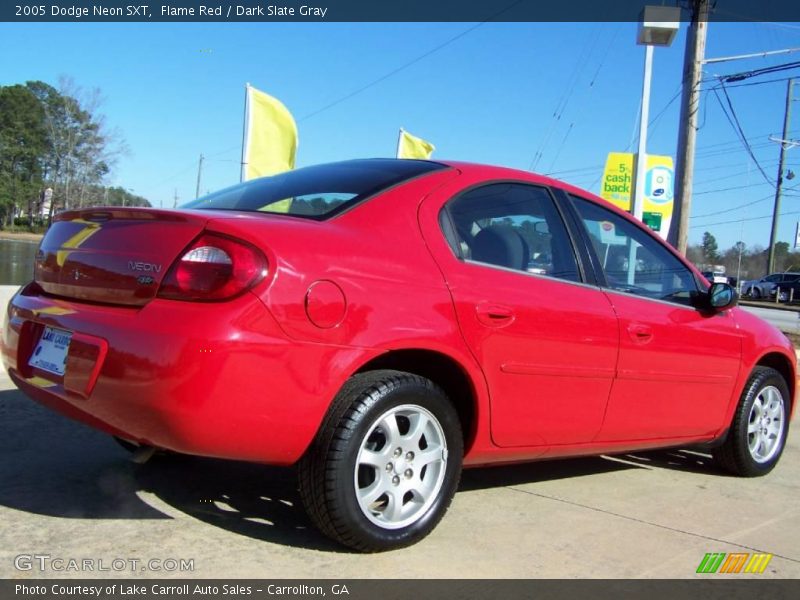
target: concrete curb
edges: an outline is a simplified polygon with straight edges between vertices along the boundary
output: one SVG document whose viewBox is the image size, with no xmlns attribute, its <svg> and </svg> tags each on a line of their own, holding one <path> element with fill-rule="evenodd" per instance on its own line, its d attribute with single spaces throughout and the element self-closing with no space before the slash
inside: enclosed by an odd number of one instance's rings
<svg viewBox="0 0 800 600">
<path fill-rule="evenodd" d="M 784 304 L 768 302 L 742 301 L 740 298 L 739 305 L 751 307 L 790 312 L 800 312 L 800 306 L 788 306 Z"/>
</svg>

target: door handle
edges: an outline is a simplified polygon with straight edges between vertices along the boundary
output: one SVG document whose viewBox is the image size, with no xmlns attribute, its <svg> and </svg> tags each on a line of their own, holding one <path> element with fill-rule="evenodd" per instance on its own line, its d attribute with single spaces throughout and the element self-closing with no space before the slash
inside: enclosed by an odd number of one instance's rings
<svg viewBox="0 0 800 600">
<path fill-rule="evenodd" d="M 509 307 L 497 304 L 486 302 L 481 302 L 476 307 L 476 314 L 479 321 L 483 324 L 492 327 L 501 327 L 509 325 L 515 320 L 515 312 Z"/>
<path fill-rule="evenodd" d="M 631 339 L 637 343 L 647 343 L 651 341 L 653 337 L 652 329 L 646 325 L 638 323 L 632 323 L 628 325 L 627 330 Z"/>
</svg>

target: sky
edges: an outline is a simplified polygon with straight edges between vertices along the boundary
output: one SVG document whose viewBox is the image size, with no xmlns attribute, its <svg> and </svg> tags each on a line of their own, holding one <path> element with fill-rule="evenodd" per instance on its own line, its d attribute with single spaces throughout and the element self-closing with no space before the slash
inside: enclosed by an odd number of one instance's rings
<svg viewBox="0 0 800 600">
<path fill-rule="evenodd" d="M 597 194 L 607 152 L 635 150 L 645 48 L 636 45 L 636 23 L 282 23 L 1 23 L 0 32 L 0 86 L 40 79 L 56 86 L 63 75 L 85 89 L 99 88 L 104 99 L 100 108 L 108 126 L 118 132 L 126 146 L 108 181 L 166 207 L 195 197 L 199 154 L 205 155 L 200 192 L 222 188 L 239 181 L 245 82 L 279 98 L 295 116 L 299 131 L 298 167 L 343 159 L 394 155 L 399 127 L 435 144 L 434 158 L 482 162 L 547 173 Z M 731 106 L 758 164 L 751 158 L 719 104 L 727 102 L 714 77 L 800 60 L 800 53 L 706 65 L 698 137 L 690 241 L 697 244 L 706 230 L 714 234 L 722 250 L 741 240 L 749 246 L 768 246 L 780 147 L 768 137 L 780 135 L 783 125 L 787 77 L 800 74 L 800 68 L 753 78 L 739 84 L 727 83 Z M 655 48 L 647 152 L 675 156 L 686 27 L 684 23 L 671 48 Z M 708 58 L 800 47 L 800 23 L 710 23 L 706 53 Z M 786 182 L 778 239 L 793 243 L 800 214 L 800 148 L 788 149 L 786 165 L 799 176 Z M 800 105 L 796 101 L 790 137 L 800 138 Z"/>
</svg>

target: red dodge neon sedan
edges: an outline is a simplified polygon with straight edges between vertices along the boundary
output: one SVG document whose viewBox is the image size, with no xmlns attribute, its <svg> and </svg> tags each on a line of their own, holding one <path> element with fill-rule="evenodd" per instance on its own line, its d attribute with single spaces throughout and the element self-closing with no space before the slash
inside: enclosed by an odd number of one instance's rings
<svg viewBox="0 0 800 600">
<path fill-rule="evenodd" d="M 785 444 L 796 384 L 794 348 L 778 330 L 736 307 L 736 295 L 728 284 L 709 284 L 695 268 L 630 216 L 585 191 L 540 176 L 508 169 L 450 162 L 374 159 L 315 166 L 241 184 L 191 202 L 178 210 L 96 208 L 60 213 L 40 245 L 33 280 L 10 301 L 3 330 L 2 357 L 13 380 L 26 394 L 52 409 L 109 433 L 129 446 L 298 467 L 300 492 L 312 521 L 327 535 L 356 550 L 373 551 L 409 545 L 429 533 L 446 512 L 464 466 L 703 444 L 725 469 L 742 476 L 764 475 L 776 465 Z"/>
</svg>

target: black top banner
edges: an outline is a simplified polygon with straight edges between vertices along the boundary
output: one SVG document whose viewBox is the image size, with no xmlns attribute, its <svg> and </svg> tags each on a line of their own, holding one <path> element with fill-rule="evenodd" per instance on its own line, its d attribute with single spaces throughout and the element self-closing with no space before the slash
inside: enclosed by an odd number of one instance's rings
<svg viewBox="0 0 800 600">
<path fill-rule="evenodd" d="M 7 22 L 250 22 L 593 22 L 638 22 L 644 5 L 677 5 L 682 7 L 681 21 L 690 21 L 694 6 L 705 0 L 573 0 L 569 1 L 549 0 L 236 0 L 159 0 L 153 3 L 146 0 L 4 0 L 0 6 L 0 21 Z M 800 22 L 800 3 L 796 0 L 707 0 L 711 9 L 709 20 L 748 22 L 758 21 L 779 22 Z"/>
</svg>

